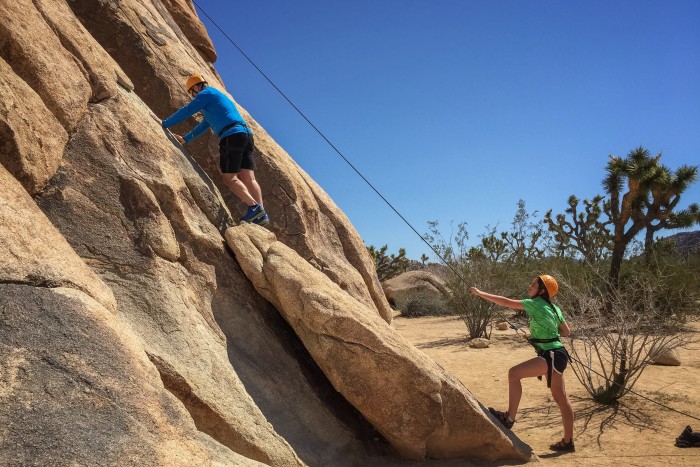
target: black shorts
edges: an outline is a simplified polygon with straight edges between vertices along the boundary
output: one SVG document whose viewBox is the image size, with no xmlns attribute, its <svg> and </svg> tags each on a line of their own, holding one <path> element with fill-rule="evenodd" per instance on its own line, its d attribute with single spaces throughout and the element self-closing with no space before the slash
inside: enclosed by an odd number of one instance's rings
<svg viewBox="0 0 700 467">
<path fill-rule="evenodd" d="M 253 136 L 243 132 L 233 134 L 222 138 L 219 143 L 220 155 L 220 169 L 222 173 L 239 173 L 241 169 L 254 170 L 253 153 L 254 143 Z"/>
<path fill-rule="evenodd" d="M 565 348 L 561 347 L 556 349 L 546 350 L 539 350 L 538 348 L 537 354 L 546 361 L 548 369 L 547 374 L 547 381 L 548 387 L 551 387 L 551 379 L 552 371 L 562 374 L 565 370 L 570 359 L 569 355 Z"/>
</svg>

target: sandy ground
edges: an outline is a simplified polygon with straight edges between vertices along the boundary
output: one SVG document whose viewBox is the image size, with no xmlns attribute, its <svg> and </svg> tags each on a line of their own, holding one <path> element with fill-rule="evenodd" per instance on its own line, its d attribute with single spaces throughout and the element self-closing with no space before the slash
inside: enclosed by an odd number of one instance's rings
<svg viewBox="0 0 700 467">
<path fill-rule="evenodd" d="M 700 421 L 668 410 L 632 394 L 625 395 L 617 408 L 602 406 L 593 402 L 574 374 L 568 368 L 565 374 L 566 386 L 575 411 L 575 453 L 560 454 L 551 452 L 548 446 L 563 435 L 559 411 L 545 383 L 534 378 L 523 381 L 523 396 L 513 432 L 530 446 L 539 459 L 532 461 L 541 464 L 561 466 L 576 465 L 625 466 L 700 465 L 700 448 L 675 448 L 674 440 L 688 424 L 696 431 L 700 431 Z M 393 325 L 406 338 L 449 372 L 461 380 L 484 405 L 503 410 L 507 408 L 507 372 L 510 367 L 534 356 L 534 349 L 515 335 L 515 331 L 493 331 L 490 347 L 483 349 L 469 348 L 466 327 L 459 317 L 429 317 L 409 319 L 397 316 Z M 693 323 L 694 343 L 680 350 L 682 365 L 678 367 L 650 365 L 643 373 L 633 389 L 640 394 L 700 418 L 700 323 Z M 434 465 L 466 465 L 463 463 L 431 461 L 421 464 Z"/>
</svg>

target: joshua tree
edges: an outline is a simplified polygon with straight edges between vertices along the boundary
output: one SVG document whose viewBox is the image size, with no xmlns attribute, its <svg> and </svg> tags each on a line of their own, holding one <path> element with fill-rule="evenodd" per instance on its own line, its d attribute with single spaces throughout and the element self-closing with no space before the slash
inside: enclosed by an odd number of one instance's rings
<svg viewBox="0 0 700 467">
<path fill-rule="evenodd" d="M 650 235 L 663 228 L 673 228 L 688 219 L 685 212 L 673 213 L 683 192 L 696 181 L 698 168 L 685 165 L 673 172 L 659 162 L 662 153 L 653 158 L 647 150 L 640 146 L 629 153 L 625 159 L 611 155 L 606 169 L 608 173 L 602 183 L 610 198 L 610 215 L 613 225 L 613 245 L 609 278 L 610 290 L 618 287 L 621 265 L 627 246 L 634 237 L 644 229 L 651 229 Z M 626 181 L 628 191 L 623 194 L 623 187 Z M 697 204 L 686 211 L 697 210 Z"/>
<path fill-rule="evenodd" d="M 398 255 L 392 254 L 387 256 L 388 245 L 384 245 L 378 250 L 372 245 L 366 247 L 374 260 L 377 273 L 379 280 L 382 281 L 389 279 L 405 271 L 410 261 L 406 257 L 406 250 L 403 248 L 399 248 Z"/>
<path fill-rule="evenodd" d="M 578 212 L 579 200 L 576 196 L 570 195 L 568 202 L 569 207 L 565 210 L 565 214 L 558 214 L 553 217 L 551 209 L 546 213 L 544 222 L 548 225 L 548 230 L 554 233 L 554 238 L 561 250 L 572 250 L 581 255 L 585 261 L 591 264 L 595 263 L 606 257 L 612 248 L 612 235 L 607 227 L 613 222 L 610 218 L 610 201 L 599 195 L 595 196 L 592 200 L 583 199 L 584 211 Z M 601 217 L 604 212 L 607 216 L 607 220 L 602 220 Z M 566 219 L 568 214 L 571 220 Z"/>
<path fill-rule="evenodd" d="M 697 203 L 693 203 L 686 209 L 674 213 L 670 213 L 665 219 L 661 219 L 655 224 L 650 223 L 647 227 L 645 233 L 645 255 L 648 260 L 651 256 L 654 246 L 654 234 L 661 229 L 678 229 L 691 227 L 696 224 L 700 224 L 700 208 Z"/>
<path fill-rule="evenodd" d="M 423 253 L 420 258 L 422 265 L 423 269 L 425 267 L 425 263 L 428 261 L 429 257 L 424 253 Z"/>
</svg>

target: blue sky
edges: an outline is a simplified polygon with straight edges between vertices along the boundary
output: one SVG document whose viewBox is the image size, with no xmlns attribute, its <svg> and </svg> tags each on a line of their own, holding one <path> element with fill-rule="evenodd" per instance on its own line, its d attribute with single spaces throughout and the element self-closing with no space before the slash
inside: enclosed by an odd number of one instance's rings
<svg viewBox="0 0 700 467">
<path fill-rule="evenodd" d="M 244 4 L 220 0 L 196 1 L 405 217 L 421 233 L 427 231 L 427 221 L 436 219 L 447 233 L 451 222 L 468 221 L 472 241 L 489 225 L 509 226 L 519 199 L 525 199 L 528 210 L 563 212 L 570 193 L 582 198 L 602 193 L 601 181 L 609 154 L 623 156 L 640 144 L 654 153 L 663 152 L 662 161 L 673 169 L 683 164 L 700 165 L 700 1 L 653 1 L 403 1 L 395 0 L 257 1 Z M 326 191 L 345 212 L 368 245 L 388 244 L 391 252 L 405 246 L 411 259 L 431 251 L 308 125 L 200 12 L 218 53 L 217 68 L 231 94 Z M 700 201 L 700 181 L 684 194 L 680 206 Z"/>
</svg>

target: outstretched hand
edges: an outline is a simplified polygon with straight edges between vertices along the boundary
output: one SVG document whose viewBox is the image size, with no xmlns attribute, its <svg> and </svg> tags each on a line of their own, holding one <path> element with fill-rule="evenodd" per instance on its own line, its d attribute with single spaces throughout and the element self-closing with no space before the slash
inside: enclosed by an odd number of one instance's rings
<svg viewBox="0 0 700 467">
<path fill-rule="evenodd" d="M 470 290 L 470 292 L 474 295 L 478 297 L 480 297 L 481 292 L 482 293 L 479 289 L 475 287 L 471 287 Z"/>
</svg>

